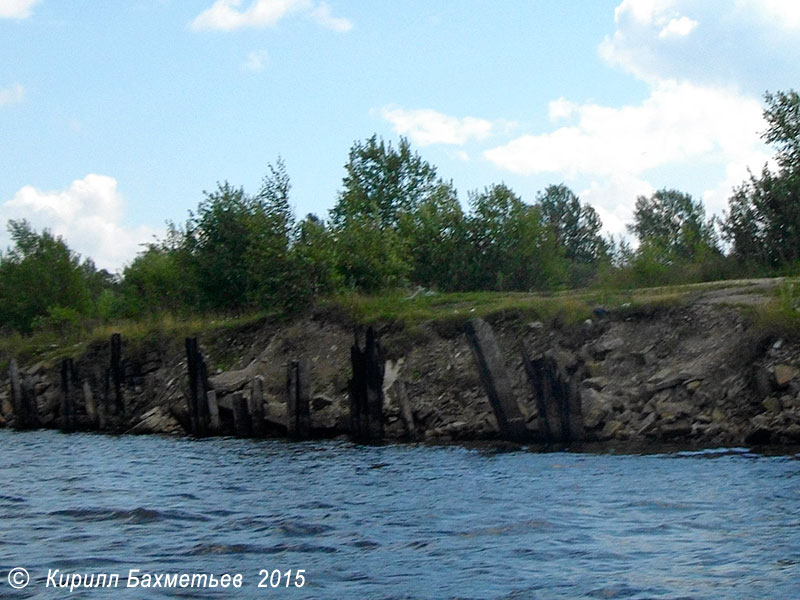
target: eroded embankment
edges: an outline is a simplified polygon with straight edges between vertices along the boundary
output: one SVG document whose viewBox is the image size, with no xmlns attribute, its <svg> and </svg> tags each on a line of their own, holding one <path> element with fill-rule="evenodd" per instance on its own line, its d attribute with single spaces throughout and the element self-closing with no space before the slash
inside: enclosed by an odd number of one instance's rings
<svg viewBox="0 0 800 600">
<path fill-rule="evenodd" d="M 522 362 L 522 348 L 532 357 L 548 352 L 559 369 L 574 374 L 582 421 L 581 439 L 571 439 L 572 448 L 580 442 L 653 445 L 671 443 L 688 448 L 739 445 L 800 443 L 800 346 L 777 335 L 757 335 L 739 308 L 715 303 L 710 295 L 704 300 L 656 309 L 602 311 L 579 325 L 532 321 L 512 312 L 489 317 L 506 368 L 511 389 L 531 441 L 545 441 L 543 416 Z M 104 430 L 120 432 L 185 434 L 192 429 L 185 340 L 161 340 L 132 347 L 123 337 L 119 376 L 120 404 L 117 411 L 109 343 L 97 343 L 75 358 L 65 381 L 61 364 L 40 363 L 20 366 L 22 385 L 35 415 L 22 424 L 8 378 L 0 386 L 3 424 Z M 258 433 L 274 437 L 287 434 L 286 384 L 288 363 L 304 357 L 309 363 L 311 436 L 348 435 L 351 427 L 349 389 L 353 327 L 334 317 L 320 314 L 284 326 L 263 323 L 199 340 L 209 370 L 208 385 L 219 405 L 219 434 L 234 433 L 231 399 L 238 393 L 260 406 Z M 384 353 L 383 437 L 390 440 L 416 439 L 437 441 L 499 439 L 498 423 L 461 323 L 431 323 L 409 330 L 389 325 L 376 328 Z M 263 377 L 263 396 L 253 397 L 254 380 Z M 71 415 L 64 421 L 65 394 L 71 398 Z"/>
</svg>

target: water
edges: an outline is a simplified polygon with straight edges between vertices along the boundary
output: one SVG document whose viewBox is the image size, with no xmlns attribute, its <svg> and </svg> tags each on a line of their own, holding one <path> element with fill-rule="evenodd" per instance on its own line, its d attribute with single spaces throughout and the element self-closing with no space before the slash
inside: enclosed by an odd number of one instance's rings
<svg viewBox="0 0 800 600">
<path fill-rule="evenodd" d="M 367 599 L 515 599 L 588 598 L 729 599 L 800 598 L 800 456 L 764 457 L 741 450 L 642 456 L 506 453 L 451 447 L 402 446 L 362 447 L 338 441 L 298 443 L 220 439 L 197 441 L 167 438 L 0 431 L 0 598 L 150 598 L 179 597 Z M 124 589 L 129 568 L 149 573 L 184 573 L 242 574 L 240 589 Z M 49 569 L 65 573 L 120 573 L 120 588 L 67 591 L 45 587 Z M 305 587 L 258 588 L 260 570 L 304 570 Z M 12 567 L 26 567 L 32 580 L 25 590 L 12 590 L 6 579 Z"/>
</svg>

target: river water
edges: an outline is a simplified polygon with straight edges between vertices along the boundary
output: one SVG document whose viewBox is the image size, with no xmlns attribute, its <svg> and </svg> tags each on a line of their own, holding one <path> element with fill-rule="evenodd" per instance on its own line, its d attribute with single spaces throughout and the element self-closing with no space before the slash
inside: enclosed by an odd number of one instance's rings
<svg viewBox="0 0 800 600">
<path fill-rule="evenodd" d="M 0 442 L 0 598 L 151 598 L 480 599 L 622 598 L 631 599 L 800 599 L 800 455 L 762 456 L 741 449 L 654 455 L 635 455 L 510 452 L 416 445 L 360 446 L 340 441 L 295 443 L 217 438 L 201 440 L 40 432 L 20 433 L 2 430 Z M 163 587 L 171 574 L 184 574 L 241 575 L 242 587 L 224 589 Z M 52 586 L 77 575 L 96 584 L 118 574 L 117 588 L 63 589 Z M 30 579 L 25 589 L 13 589 L 8 580 L 13 568 L 26 568 Z M 160 587 L 141 588 L 144 574 L 164 576 Z"/>
</svg>

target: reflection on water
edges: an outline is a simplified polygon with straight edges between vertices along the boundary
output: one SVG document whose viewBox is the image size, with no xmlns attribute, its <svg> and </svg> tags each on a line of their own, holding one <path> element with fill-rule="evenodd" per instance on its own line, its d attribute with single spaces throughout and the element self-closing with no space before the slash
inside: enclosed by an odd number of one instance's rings
<svg viewBox="0 0 800 600">
<path fill-rule="evenodd" d="M 202 440 L 0 431 L 0 598 L 65 597 L 66 591 L 45 588 L 48 568 L 73 573 L 121 573 L 121 587 L 130 568 L 150 573 L 242 573 L 244 584 L 239 590 L 124 589 L 75 591 L 70 598 L 173 597 L 414 599 L 561 598 L 795 598 L 800 580 L 800 461 L 797 456 L 763 457 L 742 450 L 638 456 L 483 451 L 452 447 L 402 446 L 364 447 L 336 441 L 297 443 L 227 439 Z M 304 588 L 258 589 L 260 570 L 306 570 Z M 12 590 L 5 577 L 12 567 L 26 567 L 33 578 L 26 590 Z"/>
</svg>

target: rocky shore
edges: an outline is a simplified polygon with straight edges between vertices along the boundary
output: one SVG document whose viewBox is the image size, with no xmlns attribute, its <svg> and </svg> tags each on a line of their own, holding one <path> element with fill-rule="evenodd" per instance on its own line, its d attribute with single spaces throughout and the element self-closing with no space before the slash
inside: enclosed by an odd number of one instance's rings
<svg viewBox="0 0 800 600">
<path fill-rule="evenodd" d="M 779 333 L 754 330 L 743 307 L 748 298 L 730 292 L 709 292 L 668 307 L 596 309 L 592 318 L 576 324 L 532 321 L 512 312 L 486 317 L 504 370 L 506 402 L 515 403 L 521 434 L 513 437 L 518 442 L 553 447 L 655 447 L 666 444 L 683 448 L 800 444 L 800 345 Z M 287 367 L 300 359 L 307 365 L 308 437 L 332 437 L 354 433 L 351 396 L 353 324 L 320 312 L 288 325 L 264 322 L 198 341 L 207 369 L 202 390 L 212 395 L 216 420 L 206 432 L 221 435 L 284 436 L 295 433 L 287 409 Z M 116 360 L 109 342 L 95 343 L 69 363 L 20 365 L 17 391 L 7 372 L 0 382 L 0 425 L 22 428 L 36 427 L 184 435 L 197 431 L 184 340 L 160 339 L 132 346 L 123 337 Z M 375 327 L 380 346 L 381 437 L 388 441 L 463 442 L 509 438 L 478 357 L 466 334 L 467 323 L 431 322 L 409 332 L 390 323 Z M 526 367 L 525 358 L 551 369 L 547 392 Z M 551 394 L 569 415 L 569 424 L 553 415 L 541 396 Z M 234 413 L 243 397 L 252 420 L 244 434 Z M 119 374 L 109 371 L 115 359 Z"/>
</svg>

